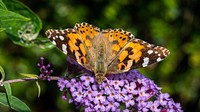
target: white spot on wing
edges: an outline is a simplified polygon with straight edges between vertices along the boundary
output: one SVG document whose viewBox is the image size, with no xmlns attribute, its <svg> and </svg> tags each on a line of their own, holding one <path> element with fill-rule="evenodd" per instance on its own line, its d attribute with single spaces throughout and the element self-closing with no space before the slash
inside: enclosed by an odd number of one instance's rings
<svg viewBox="0 0 200 112">
<path fill-rule="evenodd" d="M 149 62 L 149 58 L 147 57 L 146 57 L 142 60 L 144 61 L 142 65 L 142 67 L 146 67 L 147 66 Z"/>
<path fill-rule="evenodd" d="M 65 34 L 65 30 L 60 30 L 62 34 Z"/>
<path fill-rule="evenodd" d="M 151 47 L 152 45 L 151 44 L 147 44 L 147 47 Z"/>
<path fill-rule="evenodd" d="M 59 31 L 57 30 L 54 31 L 57 33 L 59 33 Z"/>
<path fill-rule="evenodd" d="M 52 43 L 55 45 L 56 45 L 56 43 L 53 39 Z"/>
<path fill-rule="evenodd" d="M 49 32 L 49 36 L 50 34 L 51 36 L 52 32 L 51 30 L 47 31 Z"/>
<path fill-rule="evenodd" d="M 62 44 L 62 50 L 64 54 L 67 54 L 67 46 L 64 44 Z"/>
<path fill-rule="evenodd" d="M 63 36 L 59 36 L 59 37 L 63 42 L 64 38 Z"/>
<path fill-rule="evenodd" d="M 149 55 L 153 53 L 153 50 L 148 50 L 147 52 Z"/>
<path fill-rule="evenodd" d="M 160 57 L 159 58 L 158 57 L 156 61 L 158 62 L 162 60 Z"/>
</svg>

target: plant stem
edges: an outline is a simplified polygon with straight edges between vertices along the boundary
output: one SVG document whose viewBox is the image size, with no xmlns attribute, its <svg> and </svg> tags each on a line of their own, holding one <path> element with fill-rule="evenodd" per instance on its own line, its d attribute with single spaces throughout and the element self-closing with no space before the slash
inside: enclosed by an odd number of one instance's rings
<svg viewBox="0 0 200 112">
<path fill-rule="evenodd" d="M 10 83 L 8 84 L 20 82 L 31 81 L 41 80 L 45 80 L 45 79 L 31 78 L 20 78 L 22 79 L 17 79 L 9 80 L 1 82 L 0 83 L 1 87 L 2 86 L 5 84 Z M 51 80 L 57 80 L 61 78 L 62 77 L 54 76 L 49 76 Z"/>
</svg>

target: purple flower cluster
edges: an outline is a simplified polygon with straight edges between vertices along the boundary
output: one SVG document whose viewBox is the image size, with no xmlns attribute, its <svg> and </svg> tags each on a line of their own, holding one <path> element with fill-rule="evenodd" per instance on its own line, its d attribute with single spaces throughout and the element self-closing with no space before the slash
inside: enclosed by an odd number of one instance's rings
<svg viewBox="0 0 200 112">
<path fill-rule="evenodd" d="M 110 75 L 106 76 L 108 80 L 103 82 L 102 84 L 98 84 L 93 74 L 89 73 L 86 74 L 88 75 L 82 75 L 78 78 L 74 78 L 68 79 L 61 78 L 58 82 L 58 86 L 59 86 L 61 91 L 65 91 L 64 96 L 63 94 L 63 99 L 67 99 L 66 95 L 66 91 L 70 93 L 71 97 L 69 100 L 70 103 L 74 103 L 77 107 L 84 107 L 84 111 L 86 112 L 95 111 L 110 111 L 121 112 L 119 111 L 126 112 L 134 111 L 145 112 L 149 111 L 158 112 L 180 112 L 182 111 L 179 103 L 175 103 L 169 96 L 169 94 L 165 93 L 161 93 L 161 88 L 160 88 L 151 80 L 147 78 L 146 78 L 136 70 L 132 70 L 130 71 L 125 73 Z"/>
<path fill-rule="evenodd" d="M 51 79 L 49 75 L 53 73 L 53 70 L 49 68 L 52 66 L 49 64 L 45 65 L 44 62 L 44 57 L 42 57 L 41 56 L 40 61 L 37 65 L 40 71 L 40 73 L 39 78 L 42 79 L 50 81 Z"/>
</svg>

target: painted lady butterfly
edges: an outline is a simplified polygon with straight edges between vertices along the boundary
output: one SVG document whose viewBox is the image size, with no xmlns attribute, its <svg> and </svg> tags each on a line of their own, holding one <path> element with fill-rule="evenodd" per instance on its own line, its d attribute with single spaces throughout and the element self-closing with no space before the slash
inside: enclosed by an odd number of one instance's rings
<svg viewBox="0 0 200 112">
<path fill-rule="evenodd" d="M 118 73 L 125 72 L 129 70 L 141 67 L 145 67 L 153 63 L 161 61 L 171 53 L 166 48 L 150 44 L 140 39 L 136 39 L 130 32 L 125 31 L 121 29 L 111 29 L 101 30 L 97 27 L 94 26 L 87 23 L 82 23 L 80 24 L 76 24 L 74 28 L 70 28 L 62 30 L 55 30 L 51 29 L 46 32 L 47 37 L 51 40 L 53 44 L 57 46 L 65 54 L 70 57 L 77 62 L 82 66 L 90 71 L 94 72 L 96 80 L 100 85 L 105 79 L 107 74 L 113 74 Z"/>
</svg>

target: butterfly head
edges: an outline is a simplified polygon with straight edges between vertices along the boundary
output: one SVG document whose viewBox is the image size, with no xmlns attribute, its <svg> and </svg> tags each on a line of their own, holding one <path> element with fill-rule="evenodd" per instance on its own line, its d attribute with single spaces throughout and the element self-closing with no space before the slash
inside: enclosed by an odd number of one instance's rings
<svg viewBox="0 0 200 112">
<path fill-rule="evenodd" d="M 102 84 L 102 83 L 105 79 L 105 73 L 96 73 L 95 76 L 96 80 L 98 84 Z"/>
</svg>

